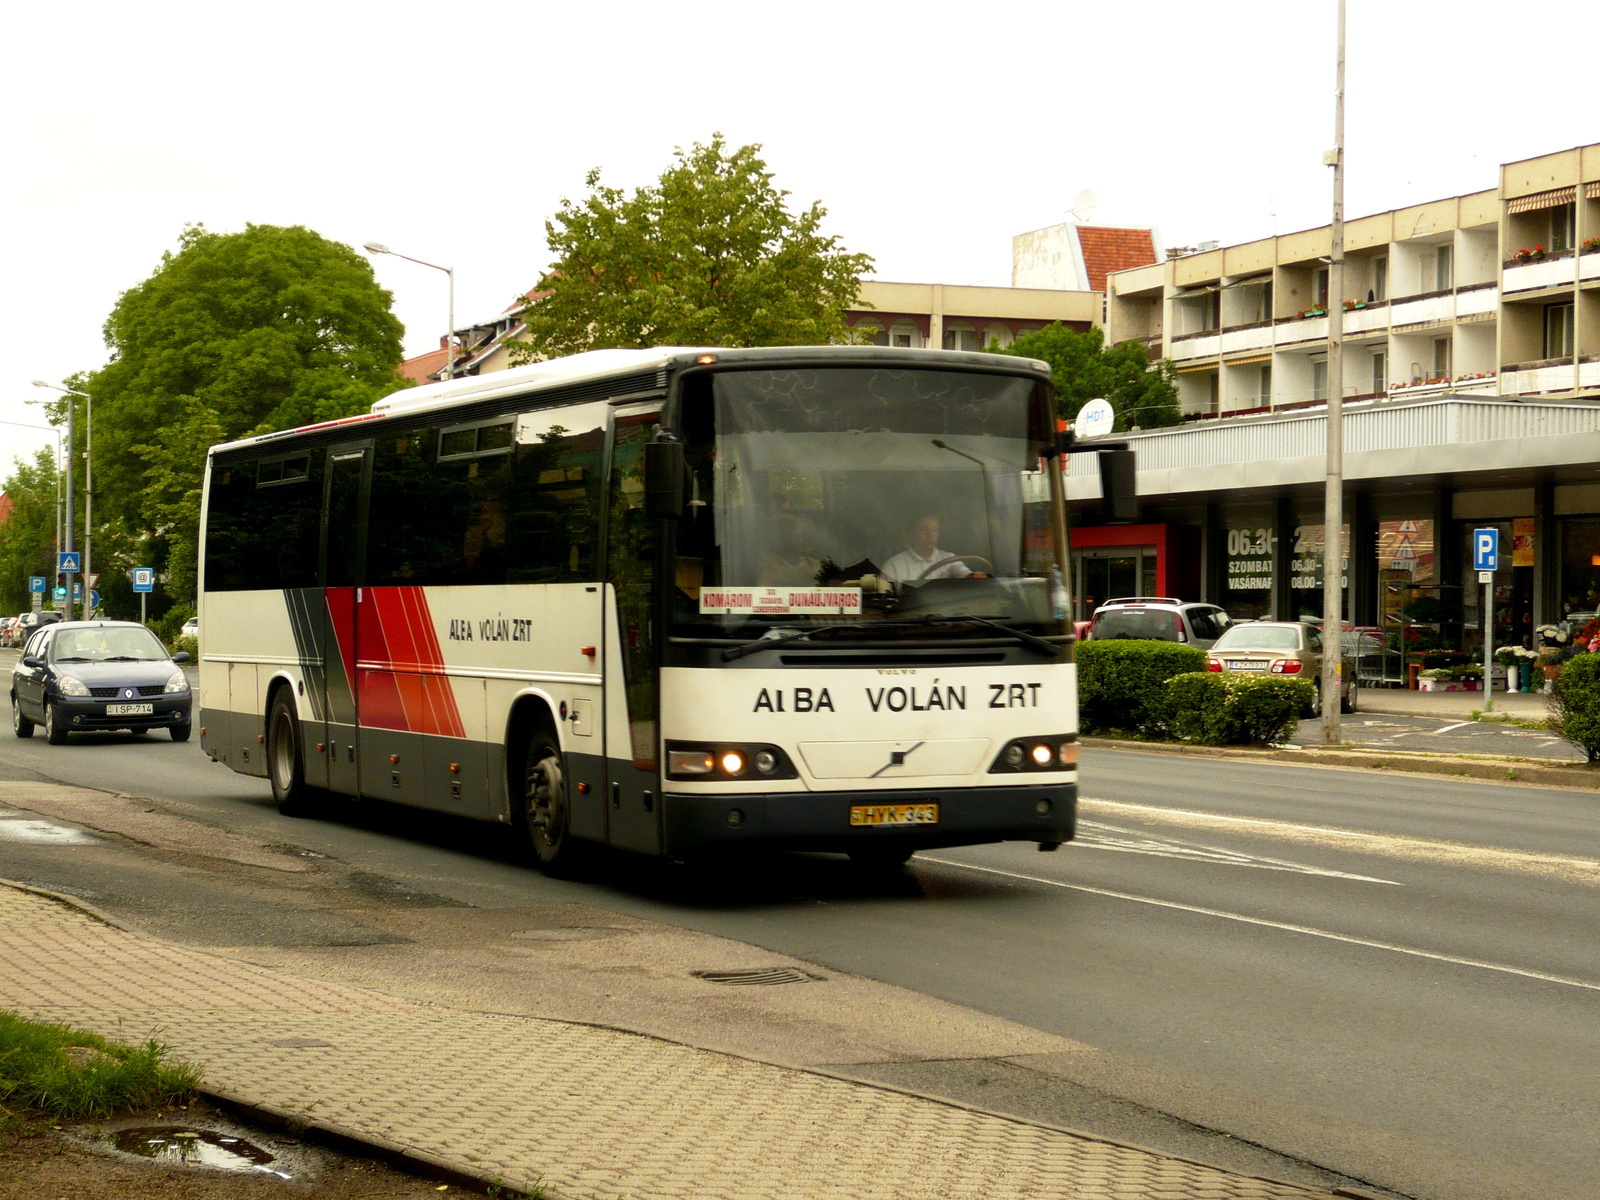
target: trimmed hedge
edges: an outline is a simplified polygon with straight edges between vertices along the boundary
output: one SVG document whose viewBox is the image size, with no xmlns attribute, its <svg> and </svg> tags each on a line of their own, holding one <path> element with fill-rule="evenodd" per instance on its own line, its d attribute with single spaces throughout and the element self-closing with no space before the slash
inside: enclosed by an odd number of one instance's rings
<svg viewBox="0 0 1600 1200">
<path fill-rule="evenodd" d="M 1579 654 L 1564 664 L 1554 682 L 1547 702 L 1551 715 L 1551 725 L 1566 739 L 1584 751 L 1589 762 L 1600 760 L 1600 653 Z"/>
<path fill-rule="evenodd" d="M 1185 741 L 1211 745 L 1267 744 L 1286 741 L 1315 697 L 1313 685 L 1307 681 L 1270 675 L 1240 675 L 1201 671 L 1173 677 L 1164 683 L 1165 730 Z"/>
<path fill-rule="evenodd" d="M 1076 647 L 1080 724 L 1086 730 L 1134 730 L 1142 732 L 1159 732 L 1166 722 L 1165 684 L 1171 677 L 1204 670 L 1206 653 L 1190 645 L 1166 641 L 1117 639 L 1105 641 L 1085 641 Z"/>
</svg>

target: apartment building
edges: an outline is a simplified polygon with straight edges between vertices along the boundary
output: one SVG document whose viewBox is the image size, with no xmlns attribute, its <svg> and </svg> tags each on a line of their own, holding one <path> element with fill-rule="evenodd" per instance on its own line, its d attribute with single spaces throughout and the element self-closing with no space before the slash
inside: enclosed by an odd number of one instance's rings
<svg viewBox="0 0 1600 1200">
<path fill-rule="evenodd" d="M 1176 364 L 1186 425 L 1130 436 L 1138 456 L 1139 526 L 1095 526 L 1098 486 L 1088 463 L 1071 462 L 1076 596 L 1081 607 L 1150 576 L 1168 593 L 1216 601 L 1238 617 L 1314 617 L 1322 611 L 1328 308 L 1339 303 L 1344 319 L 1345 614 L 1429 645 L 1476 653 L 1487 618 L 1499 645 L 1528 644 L 1539 624 L 1566 621 L 1576 633 L 1600 617 L 1600 149 L 1597 144 L 1502 165 L 1495 188 L 1348 221 L 1344 294 L 1329 295 L 1328 227 L 1183 255 L 1108 277 L 1108 339 L 1138 339 Z M 1500 529 L 1502 554 L 1487 614 L 1472 561 L 1471 533 L 1484 526 Z M 1438 618 L 1421 626 L 1403 613 L 1426 611 Z"/>
<path fill-rule="evenodd" d="M 1587 146 L 1501 166 L 1496 188 L 1347 221 L 1344 295 L 1329 296 L 1330 229 L 1324 227 L 1197 253 L 1109 276 L 1107 304 L 1108 339 L 1137 339 L 1176 364 L 1183 412 L 1198 417 L 1240 415 L 1313 405 L 1327 401 L 1327 307 L 1343 304 L 1345 341 L 1344 396 L 1355 402 L 1438 395 L 1574 395 L 1600 391 L 1600 253 L 1600 146 Z"/>
</svg>

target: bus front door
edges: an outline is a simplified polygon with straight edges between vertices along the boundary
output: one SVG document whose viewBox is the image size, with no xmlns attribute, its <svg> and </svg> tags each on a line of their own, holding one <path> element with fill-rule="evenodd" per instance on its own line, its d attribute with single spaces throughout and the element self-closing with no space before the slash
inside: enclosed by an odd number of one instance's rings
<svg viewBox="0 0 1600 1200">
<path fill-rule="evenodd" d="M 323 508 L 323 535 L 320 560 L 325 602 L 322 648 L 327 787 L 337 793 L 359 797 L 361 756 L 357 682 L 357 610 L 365 577 L 366 526 L 372 455 L 371 443 L 333 447 L 328 451 Z"/>
</svg>

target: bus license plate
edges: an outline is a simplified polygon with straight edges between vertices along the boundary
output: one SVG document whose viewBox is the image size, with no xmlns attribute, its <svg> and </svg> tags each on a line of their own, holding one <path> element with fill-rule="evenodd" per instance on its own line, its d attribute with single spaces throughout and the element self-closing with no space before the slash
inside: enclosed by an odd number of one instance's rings
<svg viewBox="0 0 1600 1200">
<path fill-rule="evenodd" d="M 887 805 L 859 805 L 850 807 L 850 825 L 855 826 L 888 826 L 934 824 L 938 823 L 938 804 L 934 803 Z"/>
<path fill-rule="evenodd" d="M 153 703 L 117 703 L 107 705 L 106 711 L 107 715 L 115 716 L 130 715 L 153 715 Z"/>
</svg>

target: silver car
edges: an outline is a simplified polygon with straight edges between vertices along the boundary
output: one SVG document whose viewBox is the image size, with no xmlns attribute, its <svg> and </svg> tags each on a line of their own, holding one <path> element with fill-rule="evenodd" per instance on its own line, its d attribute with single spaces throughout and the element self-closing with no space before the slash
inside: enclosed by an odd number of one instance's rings
<svg viewBox="0 0 1600 1200">
<path fill-rule="evenodd" d="M 1323 638 L 1320 628 L 1304 622 L 1253 621 L 1236 624 L 1228 628 L 1209 650 L 1207 663 L 1209 671 L 1282 675 L 1306 680 L 1314 685 L 1316 696 L 1309 711 L 1312 716 L 1321 712 L 1321 677 Z M 1354 713 L 1357 707 L 1357 676 L 1355 662 L 1347 655 L 1341 655 L 1341 712 Z"/>
</svg>

